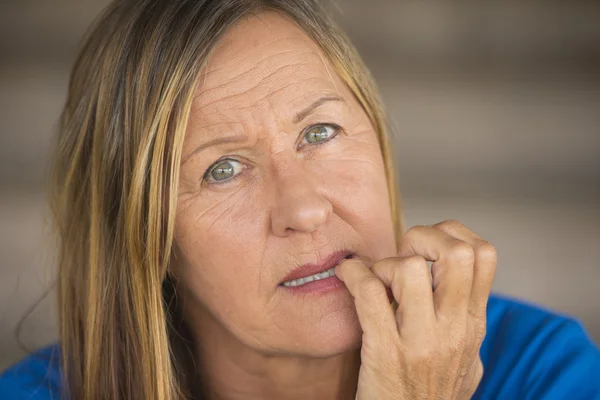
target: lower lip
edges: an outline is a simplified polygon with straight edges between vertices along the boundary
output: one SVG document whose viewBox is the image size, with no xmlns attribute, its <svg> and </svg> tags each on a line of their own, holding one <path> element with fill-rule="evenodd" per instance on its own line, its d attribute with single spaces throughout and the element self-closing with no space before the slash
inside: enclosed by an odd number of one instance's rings
<svg viewBox="0 0 600 400">
<path fill-rule="evenodd" d="M 344 283 L 334 275 L 327 278 L 314 281 L 297 286 L 288 287 L 281 285 L 281 288 L 294 294 L 312 294 L 310 295 L 327 293 L 336 290 L 338 290 L 345 287 Z"/>
</svg>

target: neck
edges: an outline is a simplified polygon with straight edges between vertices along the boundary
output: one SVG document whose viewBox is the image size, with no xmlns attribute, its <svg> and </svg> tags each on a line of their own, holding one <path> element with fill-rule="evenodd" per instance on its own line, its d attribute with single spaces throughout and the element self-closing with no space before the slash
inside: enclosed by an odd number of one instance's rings
<svg viewBox="0 0 600 400">
<path fill-rule="evenodd" d="M 209 322 L 205 317 L 202 321 L 192 328 L 196 351 L 195 358 L 201 386 L 194 388 L 194 392 L 202 395 L 195 397 L 208 400 L 267 399 L 296 400 L 301 399 L 354 400 L 360 365 L 360 348 L 326 358 L 265 354 L 244 344 L 213 319 Z"/>
</svg>

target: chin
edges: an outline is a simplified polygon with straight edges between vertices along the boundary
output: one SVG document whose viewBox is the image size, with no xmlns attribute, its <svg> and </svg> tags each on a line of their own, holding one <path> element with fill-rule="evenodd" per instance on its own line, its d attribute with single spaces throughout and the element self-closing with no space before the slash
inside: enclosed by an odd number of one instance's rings
<svg viewBox="0 0 600 400">
<path fill-rule="evenodd" d="M 308 326 L 304 327 L 307 331 L 301 333 L 303 338 L 291 352 L 300 353 L 306 356 L 326 358 L 361 348 L 362 332 L 356 313 L 352 311 L 343 315 L 327 316 L 320 319 L 319 324 L 312 329 Z"/>
</svg>

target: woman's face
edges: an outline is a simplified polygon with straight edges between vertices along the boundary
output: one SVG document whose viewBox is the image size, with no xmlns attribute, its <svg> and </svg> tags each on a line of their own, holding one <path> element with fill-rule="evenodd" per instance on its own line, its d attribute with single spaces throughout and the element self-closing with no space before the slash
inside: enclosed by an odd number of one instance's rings
<svg viewBox="0 0 600 400">
<path fill-rule="evenodd" d="M 347 249 L 370 265 L 376 260 L 395 255 L 396 250 L 383 162 L 376 134 L 366 114 L 319 49 L 303 31 L 290 21 L 272 12 L 241 21 L 225 35 L 214 50 L 200 79 L 192 108 L 183 148 L 175 236 L 175 256 L 172 269 L 185 300 L 185 315 L 204 330 L 216 325 L 246 345 L 268 353 L 326 356 L 340 353 L 359 345 L 361 332 L 352 299 L 345 287 L 316 293 L 283 286 L 286 275 L 303 264 L 321 262 L 334 252 Z"/>
</svg>

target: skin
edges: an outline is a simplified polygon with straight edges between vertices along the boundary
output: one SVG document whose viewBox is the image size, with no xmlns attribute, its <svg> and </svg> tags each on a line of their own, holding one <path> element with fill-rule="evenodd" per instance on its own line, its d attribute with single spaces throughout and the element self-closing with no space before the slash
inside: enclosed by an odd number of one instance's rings
<svg viewBox="0 0 600 400">
<path fill-rule="evenodd" d="M 483 367 L 479 354 L 486 328 L 486 307 L 497 263 L 497 255 L 494 247 L 457 221 L 448 220 L 431 226 L 414 226 L 404 236 L 398 256 L 378 261 L 370 268 L 359 260 L 347 260 L 336 266 L 336 275 L 345 283 L 355 299 L 357 311 L 364 334 L 361 351 L 361 366 L 356 399 L 470 399 L 482 378 Z M 399 304 L 396 310 L 388 306 L 385 287 L 391 287 L 394 297 Z M 426 261 L 433 261 L 430 274 Z"/>
<path fill-rule="evenodd" d="M 299 27 L 278 14 L 264 13 L 239 22 L 221 38 L 199 80 L 183 148 L 172 270 L 183 302 L 183 312 L 192 331 L 197 350 L 195 355 L 204 386 L 195 389 L 212 399 L 304 399 L 309 398 L 340 399 L 401 398 L 415 394 L 408 389 L 422 387 L 429 370 L 417 373 L 400 362 L 405 342 L 392 339 L 401 333 L 385 292 L 385 285 L 392 287 L 404 310 L 404 287 L 424 302 L 430 299 L 418 289 L 431 293 L 431 284 L 424 290 L 428 278 L 390 272 L 397 269 L 422 270 L 422 265 L 406 269 L 404 265 L 437 258 L 442 271 L 458 258 L 462 275 L 457 284 L 472 285 L 475 261 L 469 267 L 463 258 L 453 256 L 455 241 L 472 247 L 474 234 L 461 230 L 461 240 L 436 227 L 422 227 L 410 249 L 396 249 L 382 157 L 375 132 L 367 116 L 317 46 Z M 358 259 L 342 262 L 335 271 L 348 288 L 320 296 L 292 294 L 280 285 L 287 273 L 302 264 L 319 262 L 336 250 L 350 250 Z M 443 374 L 447 387 L 471 390 L 478 374 L 457 385 L 446 382 L 459 377 L 451 361 Z M 478 339 L 469 341 L 471 356 L 460 357 L 469 367 L 477 360 Z M 212 139 L 226 136 L 242 136 L 241 141 L 217 144 L 198 149 Z M 231 175 L 215 175 L 225 179 L 217 182 L 212 168 L 226 160 Z M 317 123 L 324 134 L 317 143 L 311 142 L 307 130 Z M 328 99 L 298 121 L 297 114 L 324 96 Z M 440 284 L 444 291 L 470 296 L 471 289 L 459 291 Z M 463 308 L 460 321 L 452 326 L 457 332 L 466 327 Z M 429 309 L 424 306 L 412 312 L 415 317 Z M 432 326 L 415 326 L 410 333 L 419 336 L 417 330 Z M 399 353 L 391 357 L 388 345 Z M 390 367 L 381 377 L 381 366 Z M 366 285 L 369 296 L 360 295 Z M 449 301 L 463 307 L 465 302 Z M 490 292 L 485 287 L 481 299 Z M 445 334 L 441 327 L 434 333 Z"/>
</svg>

